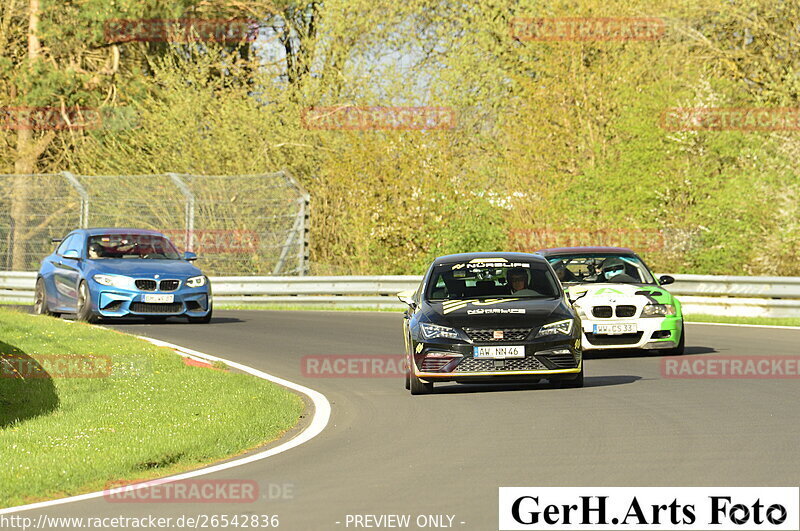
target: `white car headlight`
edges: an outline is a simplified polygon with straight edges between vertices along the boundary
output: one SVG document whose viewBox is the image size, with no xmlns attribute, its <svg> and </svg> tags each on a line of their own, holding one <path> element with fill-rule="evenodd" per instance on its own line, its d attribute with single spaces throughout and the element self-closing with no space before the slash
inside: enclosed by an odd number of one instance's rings
<svg viewBox="0 0 800 531">
<path fill-rule="evenodd" d="M 644 306 L 641 317 L 663 317 L 667 316 L 676 315 L 676 310 L 674 305 L 668 304 L 648 304 Z"/>
<path fill-rule="evenodd" d="M 420 328 L 423 339 L 446 338 L 453 339 L 459 339 L 460 337 L 459 331 L 454 328 L 427 323 L 421 323 Z"/>
<path fill-rule="evenodd" d="M 569 319 L 568 320 L 564 320 L 547 324 L 541 327 L 536 338 L 559 334 L 568 335 L 571 333 L 574 320 Z"/>
<path fill-rule="evenodd" d="M 195 288 L 204 286 L 207 282 L 207 278 L 203 275 L 189 278 L 186 282 L 187 287 Z"/>
<path fill-rule="evenodd" d="M 118 275 L 96 274 L 92 276 L 96 282 L 102 285 L 120 288 L 129 289 L 132 284 L 133 279 L 129 277 Z"/>
<path fill-rule="evenodd" d="M 583 319 L 587 319 L 588 317 L 586 313 L 583 308 L 579 305 L 573 305 L 573 307 L 578 315 L 580 317 Z"/>
</svg>

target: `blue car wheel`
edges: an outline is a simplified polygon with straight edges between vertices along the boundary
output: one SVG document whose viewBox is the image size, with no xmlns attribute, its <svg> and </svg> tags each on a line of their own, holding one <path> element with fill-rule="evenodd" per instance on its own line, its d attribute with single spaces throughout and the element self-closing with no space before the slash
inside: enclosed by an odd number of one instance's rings
<svg viewBox="0 0 800 531">
<path fill-rule="evenodd" d="M 43 278 L 39 277 L 37 280 L 35 290 L 34 313 L 40 315 L 46 315 L 58 317 L 60 314 L 50 311 L 47 302 L 47 295 L 45 283 Z"/>
<path fill-rule="evenodd" d="M 88 322 L 90 323 L 97 322 L 98 318 L 96 314 L 92 311 L 91 304 L 91 296 L 86 281 L 81 281 L 78 289 L 77 320 Z"/>
</svg>

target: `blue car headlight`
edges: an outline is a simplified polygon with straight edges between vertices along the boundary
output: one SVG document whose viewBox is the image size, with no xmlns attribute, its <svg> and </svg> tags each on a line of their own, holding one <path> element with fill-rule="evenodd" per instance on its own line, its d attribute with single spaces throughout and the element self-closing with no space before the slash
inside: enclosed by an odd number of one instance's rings
<svg viewBox="0 0 800 531">
<path fill-rule="evenodd" d="M 536 336 L 536 338 L 559 334 L 568 335 L 572 332 L 573 320 L 569 319 L 543 325 L 540 329 Z"/>
<path fill-rule="evenodd" d="M 114 287 L 122 289 L 132 289 L 133 283 L 133 279 L 127 276 L 104 274 L 95 274 L 93 277 L 94 281 L 102 285 Z"/>
<path fill-rule="evenodd" d="M 207 277 L 200 275 L 202 276 L 197 276 L 189 278 L 186 282 L 186 286 L 192 288 L 201 287 L 207 284 Z"/>
</svg>

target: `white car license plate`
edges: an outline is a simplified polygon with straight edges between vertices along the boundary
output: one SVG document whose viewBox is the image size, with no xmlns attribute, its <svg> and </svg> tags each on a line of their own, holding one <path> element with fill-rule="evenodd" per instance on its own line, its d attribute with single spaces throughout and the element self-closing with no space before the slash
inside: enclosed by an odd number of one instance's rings
<svg viewBox="0 0 800 531">
<path fill-rule="evenodd" d="M 524 346 L 476 346 L 474 349 L 474 358 L 502 359 L 517 358 L 525 358 L 525 350 Z"/>
<path fill-rule="evenodd" d="M 593 329 L 594 334 L 611 335 L 618 335 L 631 333 L 635 333 L 638 331 L 636 323 L 617 323 L 613 324 L 594 324 Z"/>
<path fill-rule="evenodd" d="M 143 299 L 145 303 L 174 303 L 174 294 L 144 294 Z"/>
</svg>

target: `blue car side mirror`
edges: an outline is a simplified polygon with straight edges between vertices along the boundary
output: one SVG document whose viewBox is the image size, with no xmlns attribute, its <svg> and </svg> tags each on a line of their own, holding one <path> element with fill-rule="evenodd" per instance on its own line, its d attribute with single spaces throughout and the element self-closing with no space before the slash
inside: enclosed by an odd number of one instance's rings
<svg viewBox="0 0 800 531">
<path fill-rule="evenodd" d="M 66 251 L 65 251 L 62 257 L 67 259 L 80 260 L 79 252 L 77 250 L 71 249 Z"/>
<path fill-rule="evenodd" d="M 186 251 L 185 253 L 184 251 L 184 260 L 189 261 L 193 261 L 198 259 L 197 254 L 193 252 Z"/>
</svg>

